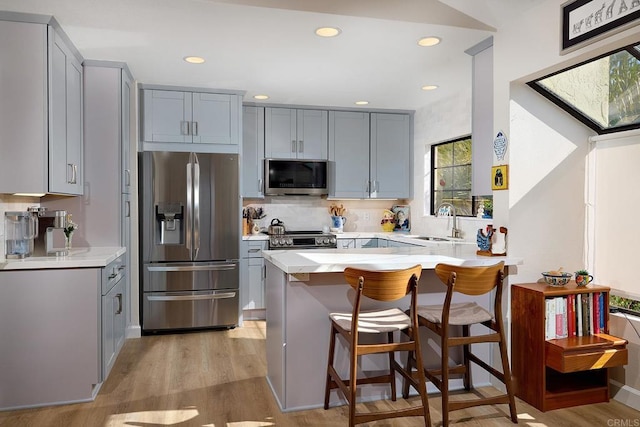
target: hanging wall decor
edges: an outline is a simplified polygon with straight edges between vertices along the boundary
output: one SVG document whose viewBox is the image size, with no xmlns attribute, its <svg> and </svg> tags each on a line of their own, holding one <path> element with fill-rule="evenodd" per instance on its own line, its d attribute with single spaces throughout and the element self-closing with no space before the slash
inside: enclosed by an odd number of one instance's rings
<svg viewBox="0 0 640 427">
<path fill-rule="evenodd" d="M 494 151 L 499 162 L 504 160 L 507 148 L 507 138 L 502 131 L 499 131 L 495 138 L 493 142 Z"/>
<path fill-rule="evenodd" d="M 561 5 L 561 55 L 569 52 L 635 25 L 640 17 L 640 2 L 636 0 L 571 0 Z"/>
<path fill-rule="evenodd" d="M 508 189 L 508 165 L 501 165 L 497 166 L 492 166 L 492 190 L 504 190 Z"/>
</svg>

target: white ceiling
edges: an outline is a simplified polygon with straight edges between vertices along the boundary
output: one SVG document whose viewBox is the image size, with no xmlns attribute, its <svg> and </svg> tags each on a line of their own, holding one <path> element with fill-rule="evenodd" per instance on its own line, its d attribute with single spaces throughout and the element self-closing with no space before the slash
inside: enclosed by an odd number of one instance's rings
<svg viewBox="0 0 640 427">
<path fill-rule="evenodd" d="M 353 107 L 356 100 L 370 101 L 368 108 L 414 109 L 450 96 L 463 88 L 469 89 L 471 76 L 471 57 L 463 52 L 492 35 L 494 28 L 453 8 L 464 8 L 493 24 L 506 14 L 538 0 L 376 0 L 46 0 L 0 0 L 0 9 L 54 15 L 85 59 L 122 61 L 127 63 L 135 78 L 141 83 L 246 90 L 245 101 L 253 101 L 253 94 L 268 94 L 268 103 Z M 343 34 L 333 39 L 320 39 L 313 32 L 319 26 L 338 26 Z M 418 47 L 416 40 L 427 35 L 442 37 L 442 44 L 431 48 Z M 207 59 L 203 65 L 186 64 L 182 57 L 196 54 Z M 438 84 L 439 90 L 426 92 L 419 89 L 426 84 Z"/>
</svg>

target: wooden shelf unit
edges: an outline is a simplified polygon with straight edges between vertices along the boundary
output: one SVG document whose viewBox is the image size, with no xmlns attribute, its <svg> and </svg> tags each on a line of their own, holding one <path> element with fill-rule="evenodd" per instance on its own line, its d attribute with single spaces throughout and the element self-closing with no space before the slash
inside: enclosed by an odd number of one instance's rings
<svg viewBox="0 0 640 427">
<path fill-rule="evenodd" d="M 511 325 L 512 373 L 516 396 L 540 410 L 544 411 L 587 404 L 609 401 L 609 375 L 608 368 L 626 364 L 628 357 L 626 346 L 626 340 L 608 335 L 609 293 L 610 288 L 597 285 L 578 286 L 573 282 L 561 287 L 551 287 L 544 283 L 515 284 L 511 288 Z M 546 314 L 545 299 L 576 294 L 593 293 L 604 292 L 604 333 L 584 336 L 545 340 L 545 318 Z"/>
</svg>

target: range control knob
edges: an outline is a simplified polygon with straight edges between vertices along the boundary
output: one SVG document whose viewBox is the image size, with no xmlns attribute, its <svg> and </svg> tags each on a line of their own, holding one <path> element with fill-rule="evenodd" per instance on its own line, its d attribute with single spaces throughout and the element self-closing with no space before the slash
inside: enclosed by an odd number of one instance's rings
<svg viewBox="0 0 640 427">
<path fill-rule="evenodd" d="M 332 245 L 337 243 L 337 239 L 335 237 L 331 237 L 329 241 Z"/>
</svg>

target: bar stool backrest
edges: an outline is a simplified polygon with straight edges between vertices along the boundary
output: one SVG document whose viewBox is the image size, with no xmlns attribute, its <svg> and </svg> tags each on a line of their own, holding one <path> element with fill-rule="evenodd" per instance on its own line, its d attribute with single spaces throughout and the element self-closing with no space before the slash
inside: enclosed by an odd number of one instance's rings
<svg viewBox="0 0 640 427">
<path fill-rule="evenodd" d="M 359 269 L 351 267 L 344 268 L 344 276 L 351 287 L 357 290 L 362 286 L 362 294 L 369 298 L 379 301 L 394 301 L 402 298 L 411 292 L 411 283 L 410 278 L 415 274 L 417 283 L 422 271 L 422 265 L 417 265 L 407 269 L 392 271 L 384 270 L 376 271 Z"/>
</svg>

